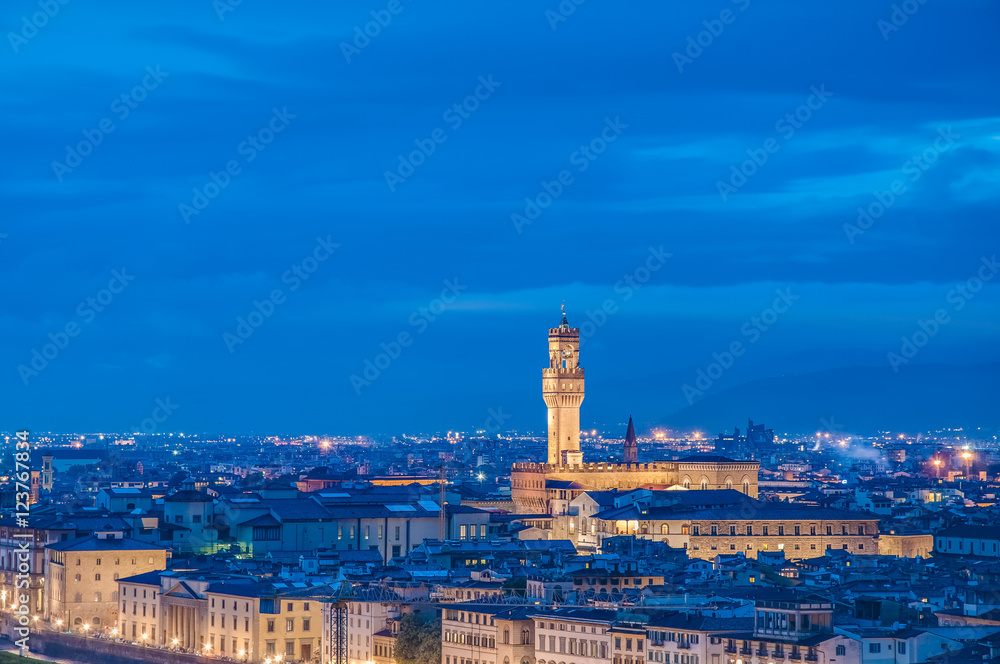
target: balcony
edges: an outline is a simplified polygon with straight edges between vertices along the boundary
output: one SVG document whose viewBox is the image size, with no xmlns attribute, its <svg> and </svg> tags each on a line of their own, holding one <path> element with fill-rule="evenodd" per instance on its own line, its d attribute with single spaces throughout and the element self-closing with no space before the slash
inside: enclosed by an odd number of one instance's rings
<svg viewBox="0 0 1000 664">
<path fill-rule="evenodd" d="M 772 654 L 773 659 L 785 659 L 786 653 L 782 650 L 775 650 Z"/>
<path fill-rule="evenodd" d="M 817 654 L 806 654 L 804 657 L 805 661 L 810 662 L 818 662 L 819 658 Z"/>
<path fill-rule="evenodd" d="M 724 651 L 726 653 L 730 654 L 734 654 L 737 652 L 737 648 L 734 646 L 725 646 Z"/>
<path fill-rule="evenodd" d="M 752 655 L 753 653 L 751 649 L 749 648 L 741 648 L 740 650 L 740 654 L 743 655 Z"/>
<path fill-rule="evenodd" d="M 679 641 L 677 643 L 677 648 L 681 650 L 690 650 L 691 646 L 690 642 L 684 641 L 683 642 Z"/>
<path fill-rule="evenodd" d="M 794 650 L 790 653 L 789 658 L 790 660 L 797 661 L 801 659 L 801 655 L 800 652 Z"/>
<path fill-rule="evenodd" d="M 759 657 L 763 658 L 767 658 L 769 654 L 769 651 L 765 648 L 760 648 L 756 650 L 755 654 Z"/>
</svg>

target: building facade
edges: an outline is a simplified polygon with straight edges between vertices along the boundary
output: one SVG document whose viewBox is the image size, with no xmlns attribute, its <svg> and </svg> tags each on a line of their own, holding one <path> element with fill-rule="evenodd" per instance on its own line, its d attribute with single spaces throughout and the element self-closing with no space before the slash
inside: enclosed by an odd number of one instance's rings
<svg viewBox="0 0 1000 664">
<path fill-rule="evenodd" d="M 47 604 L 45 618 L 57 626 L 83 632 L 108 631 L 113 628 L 119 618 L 119 579 L 165 568 L 168 551 L 163 547 L 122 536 L 118 533 L 105 533 L 53 543 L 47 546 L 45 584 L 47 591 Z"/>
</svg>

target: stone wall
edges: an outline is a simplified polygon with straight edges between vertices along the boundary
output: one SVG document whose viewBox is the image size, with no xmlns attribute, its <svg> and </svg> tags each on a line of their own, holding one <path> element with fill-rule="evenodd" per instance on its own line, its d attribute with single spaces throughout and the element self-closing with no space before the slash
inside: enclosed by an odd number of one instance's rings
<svg viewBox="0 0 1000 664">
<path fill-rule="evenodd" d="M 88 638 L 75 635 L 53 632 L 34 632 L 29 639 L 30 651 L 50 657 L 62 658 L 91 664 L 218 664 L 215 659 L 173 652 L 162 649 L 138 646 L 106 639 Z"/>
</svg>

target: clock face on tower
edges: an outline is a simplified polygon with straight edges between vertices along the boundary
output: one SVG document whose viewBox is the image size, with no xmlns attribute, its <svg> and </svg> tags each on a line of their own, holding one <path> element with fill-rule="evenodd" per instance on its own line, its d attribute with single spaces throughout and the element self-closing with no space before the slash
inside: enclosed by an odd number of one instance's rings
<svg viewBox="0 0 1000 664">
<path fill-rule="evenodd" d="M 564 357 L 568 357 L 572 356 L 573 352 L 572 348 L 567 348 L 562 351 L 562 353 Z"/>
</svg>

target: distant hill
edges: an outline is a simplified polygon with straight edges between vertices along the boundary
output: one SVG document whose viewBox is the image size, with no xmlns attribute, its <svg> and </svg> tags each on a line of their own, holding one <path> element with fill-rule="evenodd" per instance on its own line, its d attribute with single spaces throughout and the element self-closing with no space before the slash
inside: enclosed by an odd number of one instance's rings
<svg viewBox="0 0 1000 664">
<path fill-rule="evenodd" d="M 898 375 L 889 367 L 870 367 L 860 366 L 754 380 L 715 393 L 709 392 L 703 399 L 664 418 L 661 424 L 682 429 L 696 427 L 713 436 L 720 431 L 731 431 L 734 426 L 745 427 L 747 417 L 783 432 L 801 433 L 832 428 L 848 433 L 870 434 L 880 429 L 912 432 L 942 427 L 979 426 L 996 428 L 1000 421 L 1000 362 L 975 365 L 911 365 L 902 367 Z"/>
</svg>

